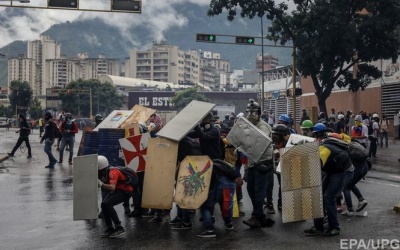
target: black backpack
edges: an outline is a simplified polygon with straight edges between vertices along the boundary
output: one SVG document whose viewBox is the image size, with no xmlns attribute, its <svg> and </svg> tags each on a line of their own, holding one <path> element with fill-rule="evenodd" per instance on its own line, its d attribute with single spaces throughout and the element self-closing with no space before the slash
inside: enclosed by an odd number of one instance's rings
<svg viewBox="0 0 400 250">
<path fill-rule="evenodd" d="M 139 181 L 136 173 L 134 170 L 127 167 L 112 167 L 109 169 L 115 168 L 117 169 L 124 174 L 126 178 L 125 180 L 125 184 L 127 185 L 131 185 L 134 187 L 136 187 L 137 186 Z"/>
<path fill-rule="evenodd" d="M 183 161 L 184 158 L 189 155 L 202 155 L 200 144 L 196 139 L 191 138 L 187 136 L 186 136 L 179 141 L 178 152 L 178 156 L 177 158 L 179 162 Z"/>
<path fill-rule="evenodd" d="M 368 135 L 372 135 L 374 131 L 373 126 L 373 122 L 371 121 L 367 127 L 368 127 Z"/>
</svg>

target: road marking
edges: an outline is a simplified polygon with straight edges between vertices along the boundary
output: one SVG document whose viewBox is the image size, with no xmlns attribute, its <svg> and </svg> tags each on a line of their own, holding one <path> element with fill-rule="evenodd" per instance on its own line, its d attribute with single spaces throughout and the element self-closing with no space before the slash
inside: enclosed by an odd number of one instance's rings
<svg viewBox="0 0 400 250">
<path fill-rule="evenodd" d="M 400 176 L 396 175 L 389 175 L 389 177 L 391 177 L 395 178 L 400 179 Z"/>
<path fill-rule="evenodd" d="M 400 189 L 400 185 L 387 183 L 379 182 L 377 182 L 369 180 L 365 180 L 365 182 L 374 183 L 383 185 L 395 187 L 399 187 Z"/>
</svg>

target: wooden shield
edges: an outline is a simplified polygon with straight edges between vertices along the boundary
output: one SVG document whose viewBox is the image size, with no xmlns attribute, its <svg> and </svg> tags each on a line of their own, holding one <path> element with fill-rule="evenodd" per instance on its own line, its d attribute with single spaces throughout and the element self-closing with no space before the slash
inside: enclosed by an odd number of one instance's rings
<svg viewBox="0 0 400 250">
<path fill-rule="evenodd" d="M 145 171 L 145 167 L 147 155 L 148 142 L 150 138 L 150 133 L 141 134 L 127 138 L 122 138 L 118 140 L 121 146 L 123 155 L 124 156 L 125 166 L 131 168 L 137 172 L 141 172 Z"/>
<path fill-rule="evenodd" d="M 132 115 L 128 118 L 121 124 L 121 128 L 126 128 L 130 125 L 136 123 L 140 123 L 138 122 L 145 123 L 150 117 L 150 116 L 156 112 L 156 110 L 146 107 L 140 105 L 136 105 L 130 110 L 134 111 Z"/>
<path fill-rule="evenodd" d="M 208 196 L 209 187 L 213 168 L 213 164 L 211 160 L 208 156 L 187 156 L 180 164 L 176 187 L 175 201 L 181 208 L 188 209 L 196 209 L 200 207 L 206 200 Z"/>
<path fill-rule="evenodd" d="M 175 176 L 178 150 L 178 142 L 167 139 L 158 137 L 160 138 L 150 138 L 148 143 L 146 169 L 144 179 L 142 203 L 142 207 L 146 208 L 167 209 L 172 209 L 175 180 Z"/>
</svg>

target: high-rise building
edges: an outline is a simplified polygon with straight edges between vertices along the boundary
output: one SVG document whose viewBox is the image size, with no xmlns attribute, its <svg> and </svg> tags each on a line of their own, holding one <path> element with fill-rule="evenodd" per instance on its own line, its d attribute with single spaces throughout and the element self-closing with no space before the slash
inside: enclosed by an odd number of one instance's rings
<svg viewBox="0 0 400 250">
<path fill-rule="evenodd" d="M 221 54 L 209 51 L 200 51 L 201 56 L 200 63 L 200 84 L 204 84 L 214 90 L 225 90 L 230 89 L 227 74 L 227 72 L 230 72 L 230 60 L 221 59 Z"/>
<path fill-rule="evenodd" d="M 262 61 L 262 57 L 261 53 L 258 53 L 256 59 L 256 70 L 261 71 L 262 71 L 262 68 L 265 71 L 269 70 L 274 69 L 278 66 L 279 66 L 279 59 L 267 53 L 264 53 L 264 67 L 262 67 L 263 62 Z"/>
<path fill-rule="evenodd" d="M 130 50 L 130 57 L 125 62 L 123 73 L 125 77 L 137 78 L 155 81 L 167 82 L 171 82 L 175 84 L 193 84 L 199 81 L 199 54 L 196 50 L 186 51 L 179 50 L 177 46 L 168 45 L 164 42 L 160 43 L 154 43 L 151 49 L 143 51 L 135 50 Z"/>
<path fill-rule="evenodd" d="M 37 87 L 34 83 L 35 83 L 35 78 L 37 75 L 36 71 L 37 69 L 35 60 L 26 57 L 26 54 L 20 54 L 18 57 L 14 58 L 10 58 L 8 61 L 8 78 L 9 80 L 8 85 L 10 85 L 11 81 L 16 80 L 24 82 L 25 81 L 29 83 L 32 89 L 33 93 L 34 93 L 38 92 Z"/>
</svg>

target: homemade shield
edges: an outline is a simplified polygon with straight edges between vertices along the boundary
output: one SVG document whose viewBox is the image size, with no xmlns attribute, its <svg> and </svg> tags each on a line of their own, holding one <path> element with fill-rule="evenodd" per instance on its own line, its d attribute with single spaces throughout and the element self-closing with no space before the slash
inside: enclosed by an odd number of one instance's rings
<svg viewBox="0 0 400 250">
<path fill-rule="evenodd" d="M 145 170 L 148 142 L 150 138 L 150 133 L 146 133 L 137 135 L 127 138 L 118 139 L 121 146 L 123 155 L 124 156 L 125 166 L 131 168 L 137 172 L 141 172 Z"/>
<path fill-rule="evenodd" d="M 109 114 L 93 131 L 97 131 L 101 128 L 120 128 L 120 126 L 135 112 L 131 110 L 115 110 Z"/>
<path fill-rule="evenodd" d="M 310 137 L 297 134 L 291 134 L 286 144 L 286 147 L 284 148 L 289 148 L 297 145 L 306 143 L 307 142 L 314 142 L 315 140 L 315 138 Z M 281 161 L 280 161 L 276 169 L 276 172 L 280 173 L 281 171 Z M 281 151 L 281 155 L 283 154 Z"/>
<path fill-rule="evenodd" d="M 167 138 L 174 141 L 178 141 L 178 142 L 196 126 L 212 109 L 215 105 L 215 104 L 193 100 L 170 121 L 157 133 L 158 136 Z"/>
<path fill-rule="evenodd" d="M 321 181 L 321 171 L 319 151 L 319 144 L 316 142 L 310 142 L 298 145 L 288 148 L 281 149 L 281 159 L 280 159 L 282 166 L 281 173 L 282 209 L 282 219 L 284 223 L 323 217 L 323 203 Z"/>
<path fill-rule="evenodd" d="M 127 118 L 121 125 L 120 127 L 125 129 L 130 125 L 136 123 L 140 123 L 138 122 L 144 123 L 149 119 L 152 114 L 156 113 L 156 110 L 146 107 L 140 105 L 136 105 L 130 110 L 133 111 L 134 111 L 132 115 Z"/>
<path fill-rule="evenodd" d="M 265 134 L 254 125 L 245 118 L 241 117 L 235 124 L 230 131 L 226 138 L 228 139 L 231 144 L 250 158 L 254 161 L 257 162 L 268 147 L 269 147 L 272 142 L 272 140 Z"/>
<path fill-rule="evenodd" d="M 73 159 L 73 220 L 84 220 L 97 219 L 98 210 L 98 155 L 94 154 L 90 155 L 75 157 Z"/>
<path fill-rule="evenodd" d="M 177 161 L 178 143 L 165 138 L 150 138 L 148 143 L 146 169 L 144 177 L 143 193 L 142 198 L 142 207 L 146 208 L 167 209 L 172 209 L 176 167 Z"/>
<path fill-rule="evenodd" d="M 175 201 L 181 208 L 186 209 L 197 209 L 207 200 L 212 171 L 213 167 L 213 163 L 208 156 L 187 156 L 180 164 L 176 187 Z"/>
</svg>

